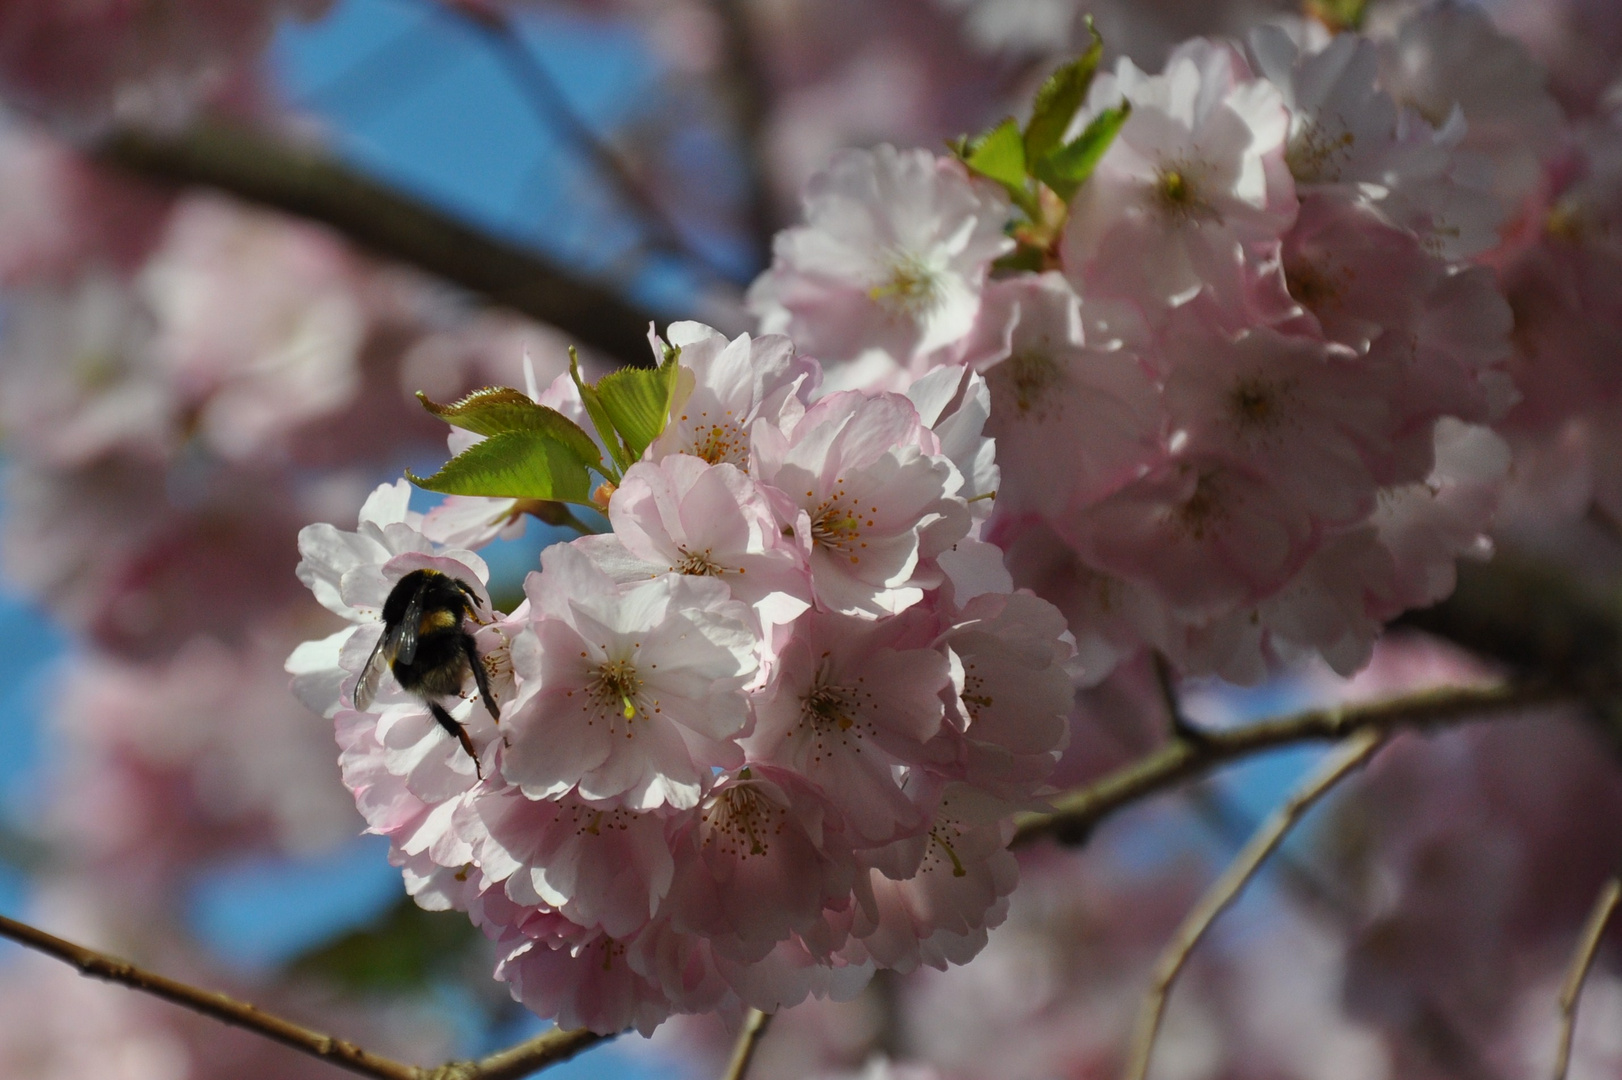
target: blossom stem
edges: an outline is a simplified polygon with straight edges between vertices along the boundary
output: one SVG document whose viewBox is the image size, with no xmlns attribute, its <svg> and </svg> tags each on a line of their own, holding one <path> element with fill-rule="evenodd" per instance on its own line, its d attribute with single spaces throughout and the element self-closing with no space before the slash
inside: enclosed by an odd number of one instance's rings
<svg viewBox="0 0 1622 1080">
<path fill-rule="evenodd" d="M 35 927 L 0 915 L 0 936 L 74 966 L 84 975 L 123 985 L 163 999 L 233 1026 L 239 1027 L 352 1072 L 381 1080 L 514 1080 L 571 1057 L 608 1037 L 584 1030 L 551 1031 L 477 1061 L 452 1062 L 425 1068 L 391 1059 L 265 1011 L 249 1003 L 154 973 L 102 952 L 59 938 Z"/>
<path fill-rule="evenodd" d="M 1369 726 L 1349 736 L 1338 751 L 1279 807 L 1261 826 L 1183 920 L 1155 964 L 1149 990 L 1138 1015 L 1126 1074 L 1127 1080 L 1144 1080 L 1172 985 L 1195 948 L 1218 916 L 1232 904 L 1301 817 L 1339 781 L 1366 762 L 1388 736 L 1389 731 Z"/>
<path fill-rule="evenodd" d="M 1622 899 L 1622 878 L 1614 876 L 1605 883 L 1586 922 L 1570 964 L 1559 998 L 1560 1028 L 1553 1074 L 1554 1080 L 1565 1080 L 1567 1073 L 1574 1039 L 1578 1004 L 1585 980 L 1593 964 L 1605 932 Z"/>
<path fill-rule="evenodd" d="M 1012 844 L 1021 845 L 1049 835 L 1066 844 L 1081 844 L 1099 821 L 1114 811 L 1221 764 L 1275 748 L 1311 741 L 1337 741 L 1367 728 L 1385 731 L 1400 727 L 1424 727 L 1482 719 L 1541 706 L 1581 701 L 1577 693 L 1558 689 L 1546 683 L 1508 682 L 1476 686 L 1439 688 L 1384 701 L 1358 705 L 1344 705 L 1267 720 L 1234 729 L 1203 732 L 1198 741 L 1177 737 L 1158 749 L 1094 781 L 1055 797 L 1052 812 L 1021 815 Z"/>
<path fill-rule="evenodd" d="M 753 1058 L 774 1014 L 764 1012 L 758 1009 L 750 1009 L 746 1016 L 723 1080 L 745 1080 Z"/>
<path fill-rule="evenodd" d="M 1176 683 L 1176 675 L 1164 654 L 1156 650 L 1151 654 L 1155 676 L 1167 715 L 1170 728 L 1174 738 L 1196 743 L 1203 741 L 1204 733 L 1190 722 L 1182 709 Z"/>
</svg>

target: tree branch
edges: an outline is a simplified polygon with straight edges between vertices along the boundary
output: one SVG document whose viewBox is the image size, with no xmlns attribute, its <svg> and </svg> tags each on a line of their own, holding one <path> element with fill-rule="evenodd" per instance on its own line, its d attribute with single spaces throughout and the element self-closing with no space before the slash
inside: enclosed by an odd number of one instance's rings
<svg viewBox="0 0 1622 1080">
<path fill-rule="evenodd" d="M 552 1064 L 562 1061 L 609 1037 L 582 1030 L 549 1032 L 478 1061 L 453 1062 L 426 1068 L 399 1062 L 261 1010 L 252 1004 L 159 975 L 95 950 L 68 941 L 21 922 L 0 915 L 0 936 L 72 965 L 84 975 L 123 985 L 156 996 L 227 1024 L 244 1029 L 347 1070 L 377 1080 L 515 1080 Z"/>
<path fill-rule="evenodd" d="M 1615 582 L 1597 584 L 1550 559 L 1505 544 L 1488 564 L 1459 563 L 1457 588 L 1447 600 L 1431 608 L 1404 615 L 1396 625 L 1417 628 L 1507 666 L 1513 671 L 1569 686 L 1589 701 L 1592 719 L 1606 735 L 1619 757 L 1622 752 L 1622 639 L 1622 597 Z"/>
<path fill-rule="evenodd" d="M 1566 1080 L 1574 1038 L 1578 1003 L 1585 980 L 1593 964 L 1605 931 L 1622 898 L 1622 878 L 1612 877 L 1604 886 L 1586 922 L 1570 964 L 1559 998 L 1561 1018 L 1555 1063 L 1553 1073 L 1554 1080 Z"/>
<path fill-rule="evenodd" d="M 760 1043 L 774 1015 L 751 1008 L 746 1016 L 723 1080 L 745 1080 L 751 1063 Z"/>
<path fill-rule="evenodd" d="M 1049 835 L 1068 845 L 1083 843 L 1094 826 L 1111 812 L 1223 763 L 1274 748 L 1313 741 L 1337 741 L 1363 730 L 1387 731 L 1400 727 L 1427 727 L 1476 719 L 1556 703 L 1582 700 L 1578 695 L 1540 683 L 1506 683 L 1473 687 L 1447 687 L 1380 702 L 1310 711 L 1226 730 L 1203 731 L 1197 740 L 1177 739 L 1095 781 L 1056 797 L 1053 812 L 1021 815 L 1011 844 L 1021 845 Z"/>
<path fill-rule="evenodd" d="M 1240 893 L 1301 817 L 1339 781 L 1364 763 L 1382 743 L 1389 732 L 1376 728 L 1366 728 L 1356 733 L 1268 818 L 1180 924 L 1154 967 L 1150 987 L 1136 1021 L 1126 1077 L 1130 1080 L 1144 1080 L 1172 986 L 1193 951 L 1219 915 L 1237 899 Z"/>
<path fill-rule="evenodd" d="M 713 0 L 724 29 L 725 62 L 723 68 L 727 80 L 722 89 L 729 101 L 748 183 L 747 215 L 746 223 L 761 266 L 771 263 L 773 239 L 777 225 L 773 209 L 764 141 L 771 82 L 762 57 L 754 25 L 754 16 L 747 0 Z"/>
<path fill-rule="evenodd" d="M 501 305 L 559 328 L 570 336 L 621 361 L 645 366 L 651 361 L 645 334 L 650 316 L 620 298 L 610 287 L 582 280 L 558 268 L 528 248 L 489 235 L 391 187 L 336 162 L 322 152 L 239 127 L 204 121 L 177 135 L 127 129 L 113 133 L 92 150 L 92 157 L 107 165 L 163 182 L 213 187 L 246 200 L 330 226 L 377 255 L 411 264 Z"/>
</svg>

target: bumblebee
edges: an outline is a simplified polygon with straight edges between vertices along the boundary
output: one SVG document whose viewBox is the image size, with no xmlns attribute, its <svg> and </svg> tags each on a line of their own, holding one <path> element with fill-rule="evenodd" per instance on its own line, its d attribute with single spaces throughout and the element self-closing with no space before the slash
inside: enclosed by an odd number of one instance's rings
<svg viewBox="0 0 1622 1080">
<path fill-rule="evenodd" d="M 428 568 L 407 573 L 394 587 L 383 605 L 383 630 L 364 667 L 354 695 L 355 708 L 365 710 L 376 696 L 385 670 L 391 670 L 402 689 L 424 701 L 437 723 L 455 738 L 474 761 L 477 772 L 482 779 L 477 753 L 468 732 L 440 703 L 440 699 L 460 695 L 470 668 L 483 704 L 493 718 L 500 717 L 473 635 L 465 629 L 465 621 L 474 613 L 478 596 L 466 582 Z"/>
</svg>

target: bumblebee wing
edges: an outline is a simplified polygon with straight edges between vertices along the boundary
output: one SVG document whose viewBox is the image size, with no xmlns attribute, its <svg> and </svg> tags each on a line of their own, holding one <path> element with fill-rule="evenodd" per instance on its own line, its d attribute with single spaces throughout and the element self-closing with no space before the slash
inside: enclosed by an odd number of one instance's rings
<svg viewBox="0 0 1622 1080">
<path fill-rule="evenodd" d="M 376 643 L 362 671 L 354 693 L 354 703 L 357 710 L 366 710 L 375 698 L 383 677 L 398 649 L 401 627 L 385 625 L 380 633 Z"/>
<path fill-rule="evenodd" d="M 428 592 L 427 588 L 418 588 L 411 597 L 398 625 L 390 628 L 397 634 L 397 642 L 392 658 L 401 663 L 408 665 L 414 661 L 418 646 L 421 624 L 427 610 Z"/>
</svg>

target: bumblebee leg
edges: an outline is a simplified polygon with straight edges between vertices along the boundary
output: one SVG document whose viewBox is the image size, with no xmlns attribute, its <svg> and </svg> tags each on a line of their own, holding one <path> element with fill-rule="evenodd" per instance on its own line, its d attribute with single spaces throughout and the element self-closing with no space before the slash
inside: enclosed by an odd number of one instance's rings
<svg viewBox="0 0 1622 1080">
<path fill-rule="evenodd" d="M 464 633 L 461 638 L 461 646 L 473 673 L 480 696 L 487 710 L 493 718 L 499 721 L 500 713 L 492 694 L 489 684 L 487 671 L 477 652 L 475 640 L 472 635 Z"/>
<path fill-rule="evenodd" d="M 456 738 L 466 753 L 473 759 L 477 777 L 482 780 L 482 767 L 470 736 L 464 726 L 457 722 L 439 703 L 429 700 L 426 705 L 441 727 Z"/>
</svg>

